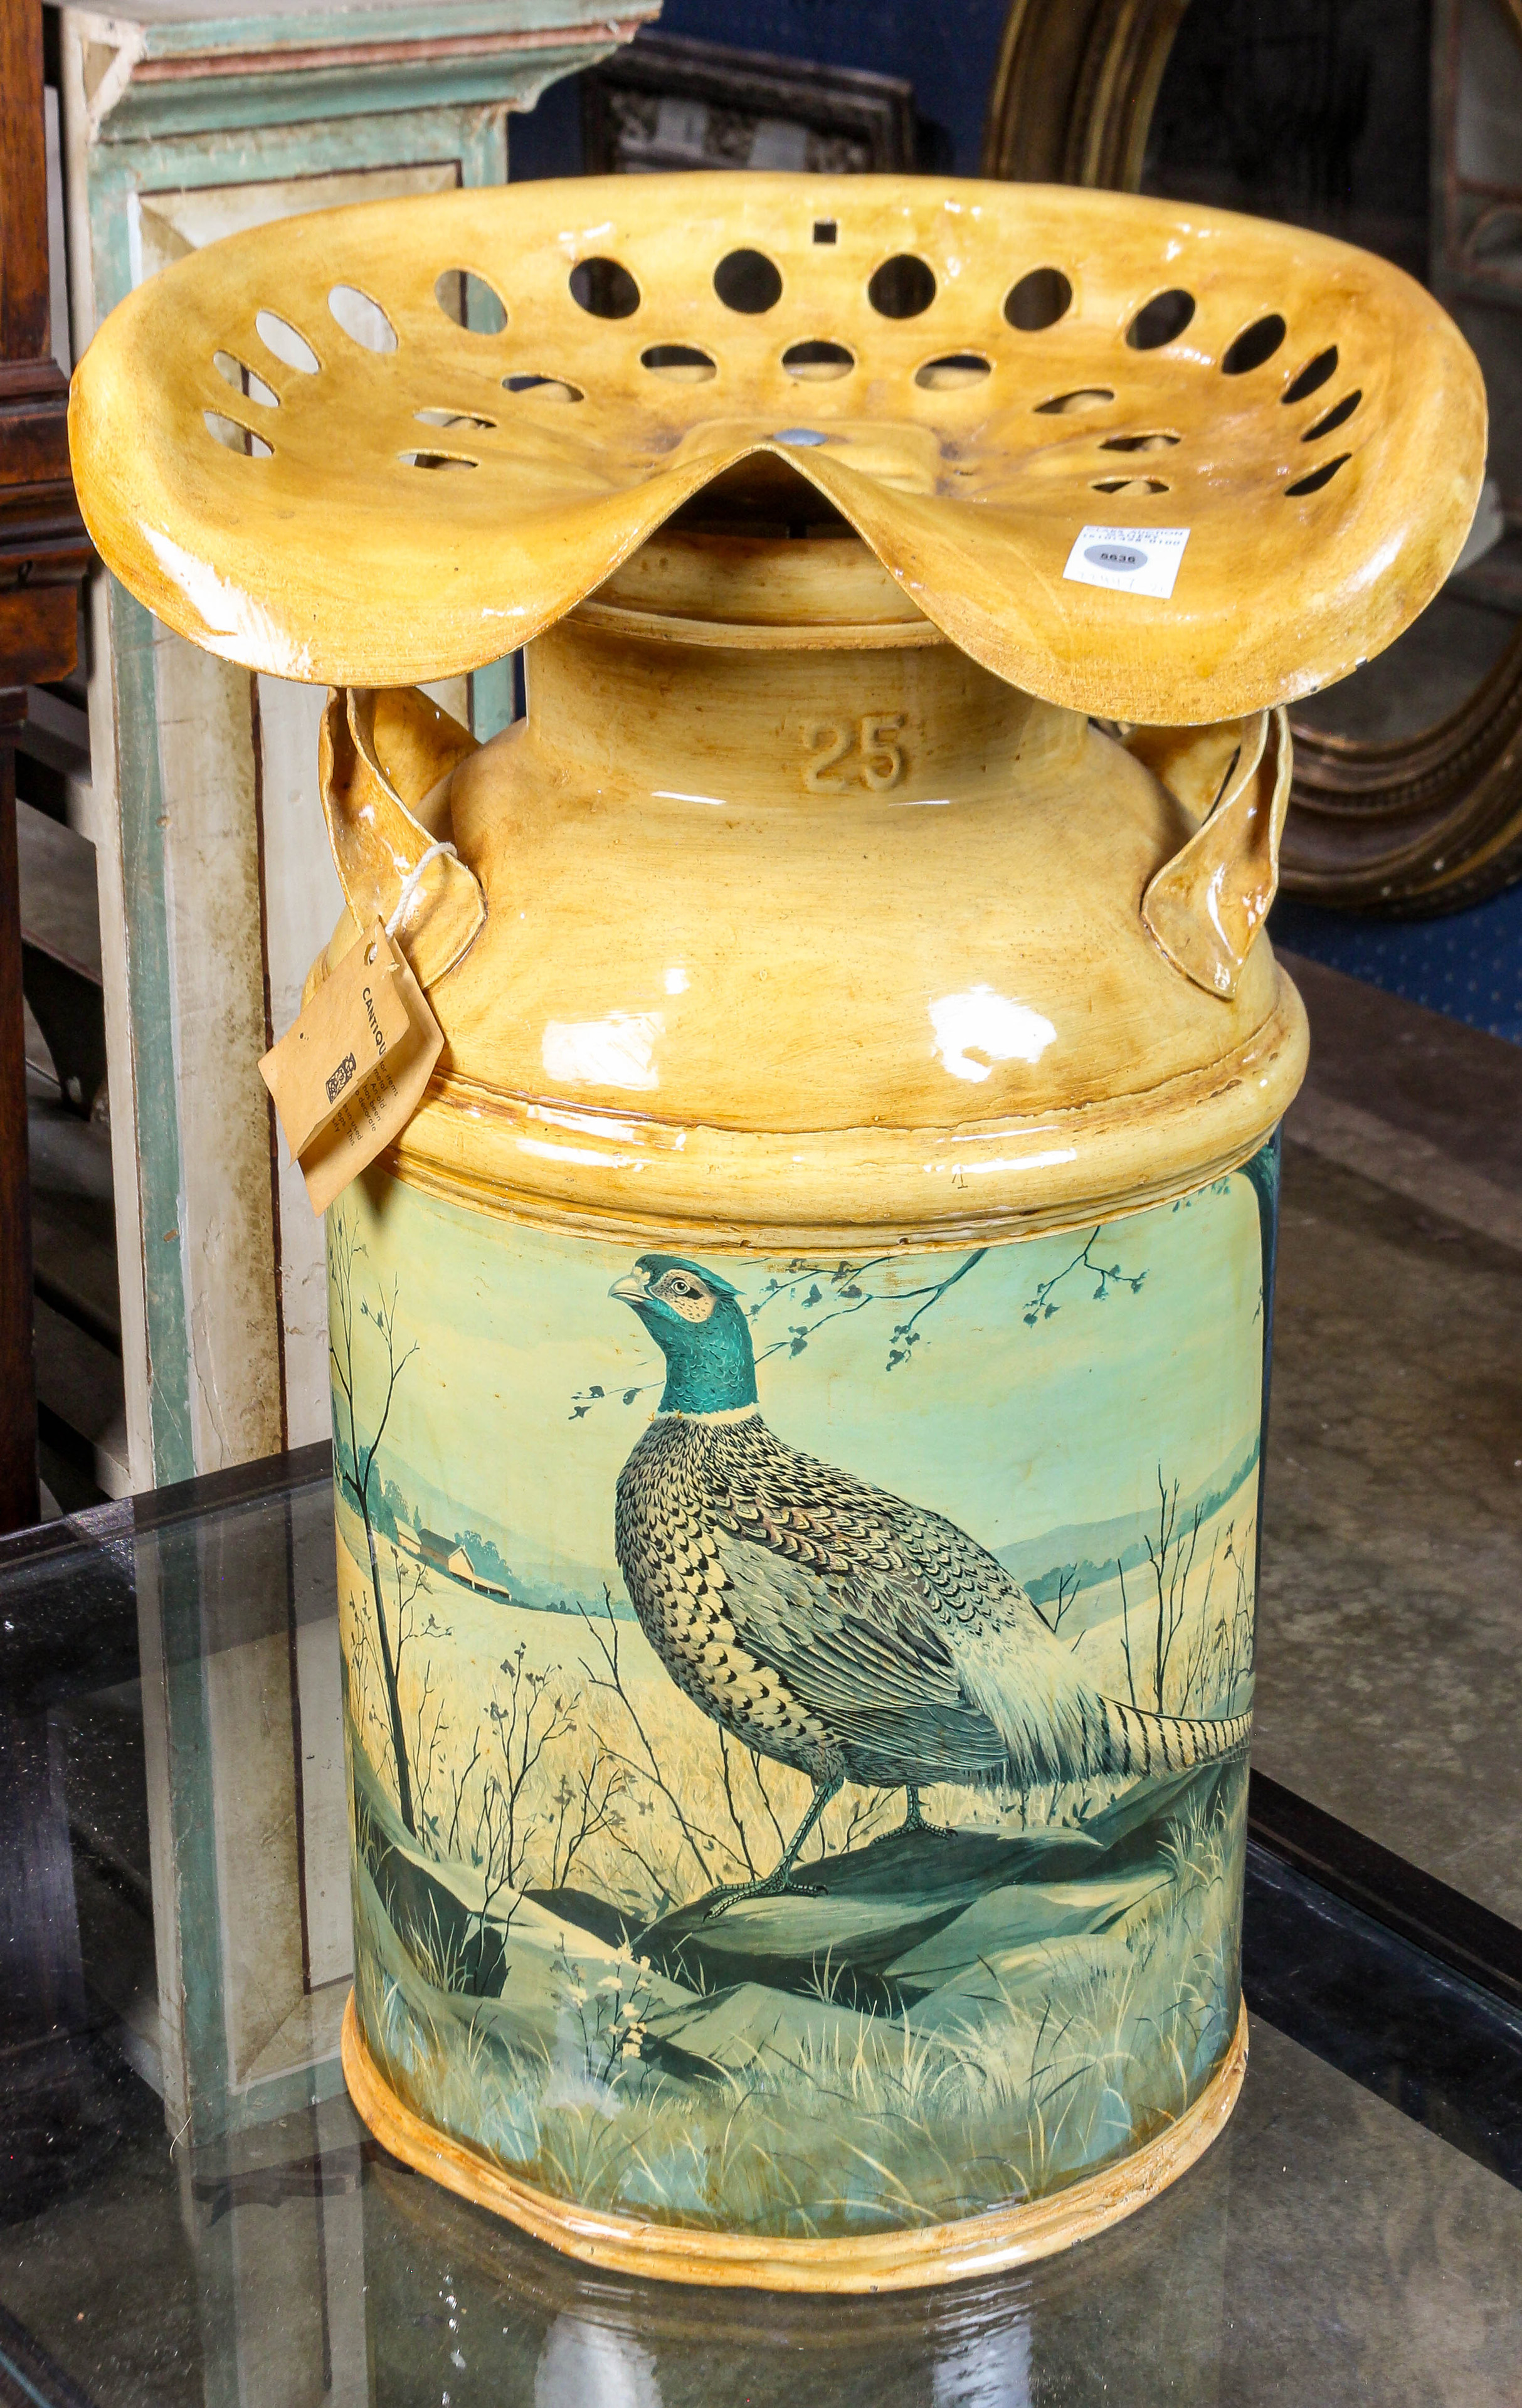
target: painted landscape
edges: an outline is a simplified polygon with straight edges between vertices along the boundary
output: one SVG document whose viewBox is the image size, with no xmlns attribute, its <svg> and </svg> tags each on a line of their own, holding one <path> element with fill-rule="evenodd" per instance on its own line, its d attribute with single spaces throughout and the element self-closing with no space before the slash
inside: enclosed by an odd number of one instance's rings
<svg viewBox="0 0 1522 2408">
<path fill-rule="evenodd" d="M 787 1892 L 713 1906 L 715 1892 L 767 1876 L 811 1802 L 805 1775 L 739 1743 L 677 1687 L 635 1619 L 613 1554 L 613 1488 L 661 1394 L 661 1356 L 609 1291 L 631 1252 L 486 1222 L 379 1182 L 356 1188 L 329 1219 L 338 1542 L 353 1828 L 358 2005 L 371 2050 L 393 2086 L 421 2114 L 540 2188 L 596 2206 L 691 2226 L 818 2238 L 934 2223 L 1058 2189 L 1161 2131 L 1205 2086 L 1235 2028 L 1246 1769 L 1239 1752 L 1194 1770 L 997 1791 L 943 1783 L 920 1793 L 926 1828 L 905 1831 L 906 1794 L 847 1784 L 823 1812 Z M 761 1413 L 789 1443 L 946 1515 L 998 1557 L 1095 1691 L 1140 1709 L 1213 1721 L 1251 1708 L 1266 1181 L 1258 1165 L 1188 1200 L 1098 1230 L 978 1253 L 846 1263 L 726 1261 L 753 1332 Z"/>
</svg>

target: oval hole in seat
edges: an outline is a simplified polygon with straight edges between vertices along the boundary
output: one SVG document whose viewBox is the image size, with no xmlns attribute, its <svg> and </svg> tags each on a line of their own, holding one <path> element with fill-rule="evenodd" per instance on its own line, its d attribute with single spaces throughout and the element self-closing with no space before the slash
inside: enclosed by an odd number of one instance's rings
<svg viewBox="0 0 1522 2408">
<path fill-rule="evenodd" d="M 809 339 L 794 344 L 783 353 L 782 365 L 789 375 L 799 380 L 826 381 L 839 380 L 851 372 L 855 365 L 854 354 L 844 345 L 829 339 Z"/>
<path fill-rule="evenodd" d="M 541 400 L 559 403 L 581 402 L 584 397 L 582 390 L 566 380 L 536 372 L 513 372 L 501 380 L 504 390 L 516 394 L 533 394 Z"/>
<path fill-rule="evenodd" d="M 568 282 L 572 297 L 586 313 L 607 320 L 619 320 L 633 315 L 640 306 L 640 291 L 632 274 L 619 262 L 609 257 L 596 256 L 579 262 L 570 272 Z"/>
<path fill-rule="evenodd" d="M 498 422 L 473 412 L 438 408 L 424 408 L 413 412 L 415 422 L 442 430 L 467 428 L 483 431 L 492 431 Z"/>
<path fill-rule="evenodd" d="M 457 470 L 476 468 L 480 464 L 472 458 L 424 451 L 409 451 L 397 454 L 402 465 L 427 470 Z"/>
<path fill-rule="evenodd" d="M 1113 402 L 1115 395 L 1113 390 L 1106 388 L 1083 388 L 1055 395 L 1034 407 L 1036 414 L 1067 414 L 1099 408 Z"/>
<path fill-rule="evenodd" d="M 1147 493 L 1153 494 L 1164 493 L 1171 489 L 1166 481 L 1155 478 L 1136 477 L 1129 478 L 1119 477 L 1092 481 L 1091 490 L 1108 494 L 1122 493 Z"/>
<path fill-rule="evenodd" d="M 443 271 L 435 281 L 435 298 L 445 316 L 466 331 L 484 337 L 499 336 L 508 324 L 508 311 L 495 287 L 474 271 L 459 268 Z"/>
<path fill-rule="evenodd" d="M 265 458 L 271 456 L 273 448 L 267 440 L 222 413 L 205 409 L 203 416 L 208 433 L 224 448 L 239 455 Z"/>
<path fill-rule="evenodd" d="M 1153 296 L 1134 316 L 1127 331 L 1126 339 L 1128 348 L 1145 351 L 1162 347 L 1173 341 L 1185 331 L 1195 314 L 1196 305 L 1193 295 L 1182 288 L 1170 288 Z"/>
<path fill-rule="evenodd" d="M 981 383 L 991 373 L 989 361 L 977 353 L 965 352 L 945 355 L 924 364 L 915 373 L 915 385 L 928 390 L 944 391 L 962 389 Z"/>
<path fill-rule="evenodd" d="M 221 349 L 213 353 L 213 364 L 223 380 L 233 390 L 263 407 L 279 408 L 279 395 L 261 379 L 235 356 Z"/>
<path fill-rule="evenodd" d="M 1012 326 L 1023 332 L 1042 331 L 1060 321 L 1070 306 L 1073 294 L 1070 280 L 1060 269 L 1043 265 L 1027 272 L 1009 291 L 1003 304 L 1003 317 Z"/>
<path fill-rule="evenodd" d="M 1343 453 L 1325 463 L 1285 489 L 1286 497 L 1299 497 L 1314 494 L 1327 485 L 1352 455 Z"/>
<path fill-rule="evenodd" d="M 937 290 L 937 280 L 927 263 L 914 254 L 904 252 L 894 255 L 881 264 L 869 279 L 867 290 L 869 305 L 881 315 L 896 320 L 906 320 L 922 314 L 933 302 Z"/>
<path fill-rule="evenodd" d="M 1277 313 L 1270 313 L 1250 325 L 1236 337 L 1224 354 L 1221 365 L 1224 373 L 1234 376 L 1249 372 L 1262 365 L 1277 351 L 1284 340 L 1286 331 L 1285 321 Z"/>
<path fill-rule="evenodd" d="M 1299 372 L 1281 397 L 1285 405 L 1297 403 L 1317 391 L 1335 373 L 1339 361 L 1338 348 L 1334 343 L 1317 354 Z"/>
<path fill-rule="evenodd" d="M 729 252 L 720 261 L 713 274 L 713 287 L 720 300 L 728 308 L 741 314 L 764 314 L 775 305 L 783 291 L 783 279 L 776 265 L 766 254 L 754 249 L 741 248 Z"/>
<path fill-rule="evenodd" d="M 255 330 L 267 350 L 283 364 L 304 374 L 317 373 L 320 366 L 319 358 L 305 338 L 290 323 L 268 309 L 259 309 L 254 318 Z"/>
<path fill-rule="evenodd" d="M 332 288 L 328 297 L 329 309 L 337 323 L 352 339 L 375 354 L 390 354 L 397 350 L 397 336 L 389 319 L 380 304 L 357 287 L 340 283 Z"/>
<path fill-rule="evenodd" d="M 716 375 L 716 363 L 710 353 L 695 346 L 670 343 L 650 346 L 641 354 L 641 366 L 676 382 L 697 383 L 711 380 Z"/>
<path fill-rule="evenodd" d="M 1355 389 L 1343 398 L 1300 436 L 1302 442 L 1310 442 L 1327 435 L 1343 425 L 1352 415 L 1362 400 L 1361 389 Z"/>
<path fill-rule="evenodd" d="M 1157 431 L 1126 436 L 1115 436 L 1100 440 L 1099 449 L 1125 453 L 1139 453 L 1157 452 L 1176 446 L 1181 438 L 1171 432 Z"/>
</svg>

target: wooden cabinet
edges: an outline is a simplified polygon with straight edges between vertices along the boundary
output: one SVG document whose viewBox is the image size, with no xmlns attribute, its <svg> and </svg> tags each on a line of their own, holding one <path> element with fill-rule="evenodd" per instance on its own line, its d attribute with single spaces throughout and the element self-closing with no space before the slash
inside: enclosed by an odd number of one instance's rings
<svg viewBox="0 0 1522 2408">
<path fill-rule="evenodd" d="M 0 0 L 0 1531 L 32 1521 L 37 1510 L 19 877 L 14 801 L 14 739 L 26 716 L 28 685 L 64 676 L 75 665 L 77 581 L 90 552 L 74 499 L 66 446 L 65 378 L 51 353 L 41 17 L 31 0 Z"/>
</svg>

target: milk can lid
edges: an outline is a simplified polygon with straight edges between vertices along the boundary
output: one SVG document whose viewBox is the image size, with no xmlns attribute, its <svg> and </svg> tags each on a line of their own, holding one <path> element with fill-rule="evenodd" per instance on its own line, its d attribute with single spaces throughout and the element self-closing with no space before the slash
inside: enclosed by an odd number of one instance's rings
<svg viewBox="0 0 1522 2408">
<path fill-rule="evenodd" d="M 1435 594 L 1459 552 L 1480 492 L 1486 437 L 1484 383 L 1453 322 L 1419 285 L 1383 260 L 1309 232 L 1182 204 L 1074 189 L 921 179 L 740 173 L 548 182 L 383 201 L 274 222 L 213 244 L 142 284 L 109 316 L 76 371 L 69 425 L 85 522 L 108 565 L 170 627 L 249 668 L 322 683 L 403 685 L 472 671 L 543 632 L 713 479 L 755 452 L 780 456 L 847 518 L 926 616 L 988 669 L 1054 703 L 1136 723 L 1215 722 L 1314 692 L 1390 643 Z"/>
</svg>

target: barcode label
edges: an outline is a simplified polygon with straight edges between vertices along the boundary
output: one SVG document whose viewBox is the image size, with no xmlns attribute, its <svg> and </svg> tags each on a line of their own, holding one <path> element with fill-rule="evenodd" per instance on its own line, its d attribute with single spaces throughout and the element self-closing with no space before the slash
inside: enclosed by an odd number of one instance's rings
<svg viewBox="0 0 1522 2408">
<path fill-rule="evenodd" d="M 1191 531 L 1186 528 L 1130 528 L 1087 526 L 1079 531 L 1063 574 L 1066 580 L 1166 599 L 1171 597 L 1183 553 Z"/>
</svg>

